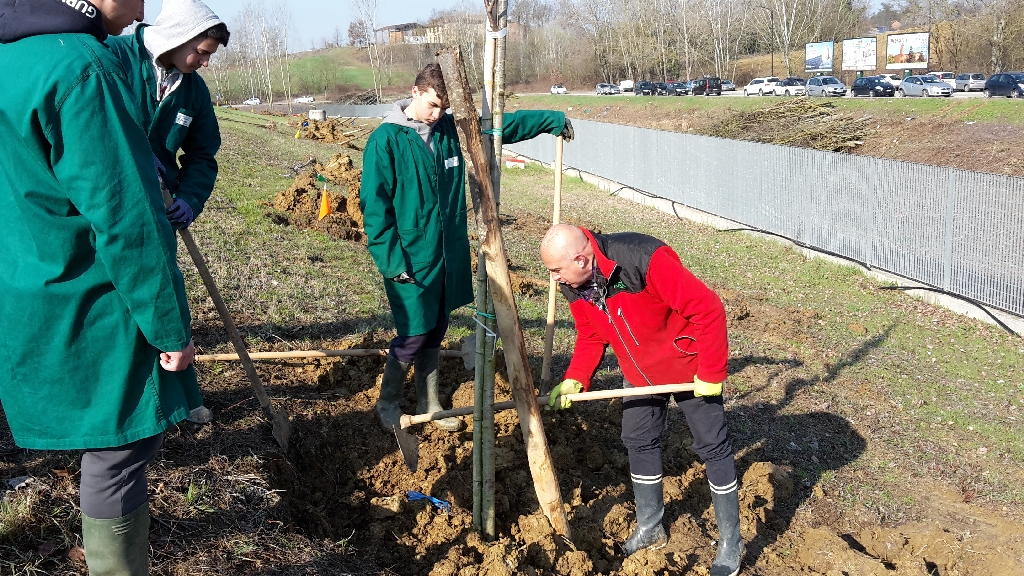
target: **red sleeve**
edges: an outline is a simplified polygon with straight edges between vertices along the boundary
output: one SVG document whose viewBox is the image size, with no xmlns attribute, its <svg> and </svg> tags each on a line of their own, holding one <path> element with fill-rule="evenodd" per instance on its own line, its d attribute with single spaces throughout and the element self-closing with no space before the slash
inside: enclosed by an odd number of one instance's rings
<svg viewBox="0 0 1024 576">
<path fill-rule="evenodd" d="M 575 321 L 577 336 L 571 361 L 563 379 L 577 380 L 582 384 L 585 391 L 590 389 L 592 378 L 603 358 L 607 342 L 600 338 L 589 322 L 586 313 L 582 308 L 588 304 L 578 300 L 569 305 Z"/>
<path fill-rule="evenodd" d="M 647 274 L 647 284 L 651 293 L 667 304 L 677 313 L 685 317 L 694 327 L 694 335 L 697 347 L 697 377 L 706 382 L 717 383 L 722 382 L 728 377 L 728 341 L 725 309 L 719 297 L 685 267 L 671 247 L 666 246 L 656 250 L 652 257 Z"/>
</svg>

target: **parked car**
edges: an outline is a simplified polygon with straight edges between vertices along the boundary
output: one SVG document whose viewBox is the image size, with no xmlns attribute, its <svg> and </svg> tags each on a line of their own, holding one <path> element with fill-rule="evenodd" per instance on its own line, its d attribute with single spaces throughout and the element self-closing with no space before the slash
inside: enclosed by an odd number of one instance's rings
<svg viewBox="0 0 1024 576">
<path fill-rule="evenodd" d="M 621 92 L 634 92 L 634 80 L 621 80 L 618 86 Z"/>
<path fill-rule="evenodd" d="M 763 97 L 765 93 L 774 94 L 774 82 L 781 80 L 777 77 L 759 77 L 751 80 L 743 89 L 743 93 L 744 97 L 756 94 Z"/>
<path fill-rule="evenodd" d="M 847 86 L 833 76 L 819 76 L 810 78 L 807 80 L 806 90 L 808 96 L 820 96 L 824 97 L 833 96 L 845 96 L 847 92 Z"/>
<path fill-rule="evenodd" d="M 261 99 L 257 97 L 252 97 L 242 102 L 243 105 L 261 105 L 262 103 Z"/>
<path fill-rule="evenodd" d="M 916 75 L 905 78 L 901 83 L 896 94 L 899 97 L 908 97 L 912 96 L 929 97 L 951 97 L 953 90 L 952 86 L 941 81 L 936 77 L 929 75 Z"/>
<path fill-rule="evenodd" d="M 655 82 L 654 85 L 654 94 L 660 96 L 664 95 L 668 95 L 668 88 L 667 83 L 663 82 Z"/>
<path fill-rule="evenodd" d="M 774 89 L 774 95 L 779 96 L 802 96 L 807 94 L 806 89 L 805 82 L 802 78 L 796 77 L 789 77 L 775 82 Z"/>
<path fill-rule="evenodd" d="M 736 85 L 729 80 L 722 80 L 722 91 L 733 91 L 737 90 Z"/>
<path fill-rule="evenodd" d="M 850 89 L 852 97 L 862 96 L 873 97 L 892 97 L 895 93 L 895 88 L 887 80 L 880 76 L 869 76 L 856 79 Z"/>
<path fill-rule="evenodd" d="M 898 74 L 880 74 L 879 77 L 883 79 L 889 83 L 895 88 L 897 88 L 904 78 Z"/>
<path fill-rule="evenodd" d="M 653 95 L 655 90 L 653 82 L 648 81 L 640 81 L 635 84 L 634 93 L 642 95 Z"/>
<path fill-rule="evenodd" d="M 948 84 L 952 87 L 954 86 L 956 74 L 952 72 L 930 72 L 927 74 L 933 76 L 941 81 Z"/>
<path fill-rule="evenodd" d="M 689 90 L 687 82 L 676 81 L 674 82 L 668 82 L 668 94 L 675 96 L 683 96 L 688 94 Z"/>
<path fill-rule="evenodd" d="M 567 90 L 564 85 L 553 85 L 550 89 L 550 94 L 568 94 Z"/>
<path fill-rule="evenodd" d="M 690 87 L 689 93 L 692 95 L 702 95 L 706 96 L 717 95 L 721 96 L 722 90 L 722 82 L 720 78 L 713 76 L 705 76 L 705 77 L 693 80 Z"/>
<path fill-rule="evenodd" d="M 292 103 L 305 103 L 303 104 L 314 103 L 314 96 L 302 96 L 294 99 Z"/>
<path fill-rule="evenodd" d="M 1017 72 L 996 74 L 992 76 L 985 82 L 984 93 L 986 97 L 1003 96 L 1015 98 L 1020 98 L 1024 97 L 1024 73 Z"/>
<path fill-rule="evenodd" d="M 622 93 L 619 87 L 613 84 L 604 83 L 600 83 L 596 85 L 596 95 L 613 95 Z"/>
<path fill-rule="evenodd" d="M 959 91 L 970 92 L 976 90 L 983 90 L 985 86 L 986 75 L 979 73 L 963 73 L 956 76 L 954 80 L 954 90 Z"/>
</svg>

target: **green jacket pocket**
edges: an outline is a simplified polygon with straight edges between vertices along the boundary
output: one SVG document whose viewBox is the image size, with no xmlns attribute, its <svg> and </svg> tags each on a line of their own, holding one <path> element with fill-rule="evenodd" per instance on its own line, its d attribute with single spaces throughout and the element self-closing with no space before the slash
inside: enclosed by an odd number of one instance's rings
<svg viewBox="0 0 1024 576">
<path fill-rule="evenodd" d="M 193 120 L 193 112 L 186 109 L 180 109 L 175 118 L 175 121 L 168 133 L 166 144 L 167 150 L 174 154 L 179 150 L 188 132 L 190 126 Z"/>
</svg>

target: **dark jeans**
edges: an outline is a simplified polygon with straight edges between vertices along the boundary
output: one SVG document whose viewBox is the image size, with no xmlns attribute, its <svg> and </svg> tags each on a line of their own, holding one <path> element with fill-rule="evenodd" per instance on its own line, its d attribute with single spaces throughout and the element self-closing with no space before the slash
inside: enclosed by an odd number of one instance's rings
<svg viewBox="0 0 1024 576">
<path fill-rule="evenodd" d="M 695 397 L 692 392 L 628 397 L 623 399 L 623 414 L 621 439 L 628 451 L 632 482 L 649 484 L 661 482 L 663 472 L 661 436 L 664 427 L 669 396 L 673 396 L 682 410 L 694 440 L 692 447 L 705 464 L 707 476 L 712 490 L 718 493 L 726 493 L 736 489 L 737 483 L 734 453 L 729 441 L 722 397 Z M 624 388 L 632 388 L 631 384 L 624 380 Z"/>
<path fill-rule="evenodd" d="M 445 309 L 445 292 L 443 288 L 439 300 L 438 321 L 431 330 L 424 334 L 409 336 L 397 336 L 391 341 L 390 352 L 395 358 L 404 363 L 412 363 L 421 350 L 440 348 L 442 342 L 448 327 L 450 319 Z"/>
<path fill-rule="evenodd" d="M 147 503 L 148 497 L 147 491 L 146 466 L 154 458 L 162 444 L 163 433 L 119 447 L 86 451 L 82 457 L 80 491 L 80 505 L 83 515 L 96 519 L 115 519 L 128 515 Z"/>
</svg>

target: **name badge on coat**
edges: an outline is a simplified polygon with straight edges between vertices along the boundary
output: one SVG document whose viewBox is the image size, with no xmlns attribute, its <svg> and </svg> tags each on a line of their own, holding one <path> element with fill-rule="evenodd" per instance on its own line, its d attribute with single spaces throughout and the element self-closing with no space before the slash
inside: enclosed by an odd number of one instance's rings
<svg viewBox="0 0 1024 576">
<path fill-rule="evenodd" d="M 448 169 L 453 168 L 459 166 L 459 159 L 458 156 L 445 159 L 445 168 Z"/>
<path fill-rule="evenodd" d="M 175 123 L 181 125 L 188 128 L 193 120 L 193 117 L 186 115 L 182 113 L 178 113 L 176 117 Z"/>
</svg>

